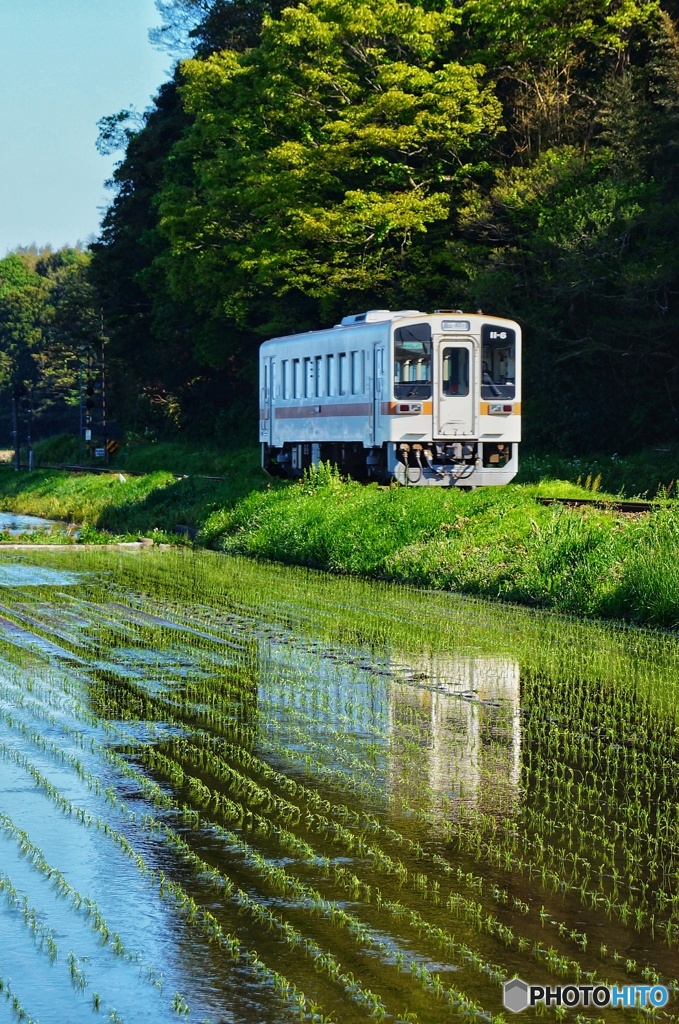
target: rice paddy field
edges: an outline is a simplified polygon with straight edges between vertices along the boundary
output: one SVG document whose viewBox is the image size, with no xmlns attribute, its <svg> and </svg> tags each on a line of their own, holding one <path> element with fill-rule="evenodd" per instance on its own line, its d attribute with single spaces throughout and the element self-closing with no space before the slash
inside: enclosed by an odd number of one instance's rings
<svg viewBox="0 0 679 1024">
<path fill-rule="evenodd" d="M 229 1024 L 486 1021 L 501 1020 L 503 982 L 518 975 L 530 984 L 665 984 L 671 996 L 663 1010 L 550 1008 L 548 1019 L 675 1020 L 679 985 L 679 651 L 674 635 L 580 622 L 538 611 L 187 550 L 91 551 L 0 553 L 0 1020 L 147 1022 L 183 1021 Z"/>
</svg>

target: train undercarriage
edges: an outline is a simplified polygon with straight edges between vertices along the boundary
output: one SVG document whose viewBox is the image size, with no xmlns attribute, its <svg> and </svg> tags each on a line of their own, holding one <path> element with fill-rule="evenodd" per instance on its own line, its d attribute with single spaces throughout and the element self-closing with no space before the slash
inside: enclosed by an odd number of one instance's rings
<svg viewBox="0 0 679 1024">
<path fill-rule="evenodd" d="M 380 447 L 366 447 L 356 442 L 289 442 L 280 447 L 262 444 L 262 466 L 270 476 L 294 479 L 302 477 L 306 469 L 322 462 L 336 465 L 341 472 L 363 482 L 375 481 L 384 484 L 395 482 L 411 486 L 439 486 L 472 489 L 480 485 L 507 483 L 517 470 L 510 465 L 516 457 L 517 444 L 474 441 L 444 441 L 419 443 L 389 442 Z"/>
</svg>

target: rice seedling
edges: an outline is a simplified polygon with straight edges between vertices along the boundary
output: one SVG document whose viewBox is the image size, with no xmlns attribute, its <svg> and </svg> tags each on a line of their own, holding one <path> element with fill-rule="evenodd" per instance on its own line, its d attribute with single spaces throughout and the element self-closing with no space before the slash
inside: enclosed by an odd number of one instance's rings
<svg viewBox="0 0 679 1024">
<path fill-rule="evenodd" d="M 189 560 L 174 552 L 129 557 L 75 553 L 41 558 L 56 570 L 85 573 L 75 585 L 28 587 L 0 608 L 0 756 L 75 834 L 91 835 L 134 873 L 143 902 L 164 907 L 187 949 L 199 948 L 208 973 L 242 978 L 261 1003 L 258 1019 L 311 1020 L 416 1019 L 431 1024 L 443 1015 L 488 1020 L 501 1013 L 501 983 L 511 975 L 577 980 L 671 980 L 679 932 L 679 851 L 677 835 L 675 650 L 670 638 L 608 631 L 519 612 L 492 613 L 486 606 L 402 590 L 370 586 L 199 555 Z M 0 831 L 121 967 L 136 963 L 149 992 L 175 991 L 165 1010 L 200 1021 L 218 1014 L 168 958 L 152 966 L 143 931 L 133 951 L 122 923 L 52 858 L 27 822 L 5 813 Z M 56 929 L 41 917 L 36 893 L 6 876 L 19 895 L 15 915 L 49 969 Z M 66 966 L 74 996 L 100 981 L 76 954 Z M 136 1016 L 113 994 L 113 1002 L 130 1022 Z M 102 993 L 90 1007 L 113 1009 Z"/>
</svg>

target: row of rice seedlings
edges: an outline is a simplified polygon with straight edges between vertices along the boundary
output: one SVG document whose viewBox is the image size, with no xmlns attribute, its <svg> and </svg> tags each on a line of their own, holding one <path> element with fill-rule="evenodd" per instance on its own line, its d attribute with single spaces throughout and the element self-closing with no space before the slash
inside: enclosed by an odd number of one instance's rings
<svg viewBox="0 0 679 1024">
<path fill-rule="evenodd" d="M 22 1024 L 39 1024 L 36 1018 L 33 1018 L 24 1008 L 18 996 L 12 989 L 10 979 L 6 980 L 0 977 L 0 992 L 5 998 L 14 1017 Z"/>
<path fill-rule="evenodd" d="M 270 981 L 275 992 L 303 1016 L 309 1003 L 306 995 L 280 973 L 266 966 L 254 951 L 243 947 L 235 935 L 225 932 L 211 911 L 199 906 L 180 884 L 168 879 L 162 870 L 150 867 L 143 856 L 137 852 L 127 838 L 106 820 L 93 815 L 66 798 L 30 761 L 26 756 L 0 742 L 0 754 L 9 758 L 29 773 L 40 788 L 64 814 L 75 817 L 80 823 L 88 827 L 94 826 L 111 839 L 136 865 L 141 874 L 155 886 L 162 897 L 169 898 L 190 924 L 199 924 L 203 936 L 236 959 L 241 959 L 250 966 L 256 966 L 257 973 Z M 50 870 L 39 850 L 24 832 L 8 821 L 7 828 L 11 835 L 13 828 L 20 841 L 20 848 L 29 855 L 38 869 L 46 873 Z M 111 792 L 111 802 L 117 804 L 121 810 L 127 810 L 130 817 L 137 818 L 136 812 L 130 810 Z M 117 933 L 113 937 L 112 949 L 124 956 L 125 950 Z M 54 872 L 58 890 L 64 877 Z M 0 816 L 0 827 L 6 827 L 2 816 Z M 96 787 L 98 780 L 92 777 L 92 784 Z M 175 832 L 176 841 L 183 842 Z M 321 1018 L 330 1023 L 331 1018 Z M 78 893 L 76 899 L 84 899 Z"/>
<path fill-rule="evenodd" d="M 39 918 L 38 913 L 29 903 L 26 895 L 21 896 L 13 884 L 9 875 L 4 872 L 0 871 L 0 891 L 4 896 L 9 909 L 20 913 L 24 923 L 37 942 L 39 948 L 44 951 L 52 964 L 57 958 L 58 948 L 54 931 L 43 923 Z"/>
<path fill-rule="evenodd" d="M 325 908 L 333 920 L 341 920 L 358 934 L 364 943 L 368 937 L 368 943 L 373 944 L 367 935 L 365 929 L 358 920 L 348 915 L 330 901 L 322 901 L 320 894 L 308 887 L 300 888 L 301 882 L 286 875 L 286 886 L 298 896 L 303 895 L 312 901 L 316 909 L 325 902 Z M 264 858 L 252 851 L 248 844 L 244 844 L 233 834 L 220 830 L 221 835 L 232 845 L 240 846 L 242 851 L 250 850 L 250 855 L 265 873 L 270 873 Z M 73 764 L 81 778 L 89 778 L 89 784 L 96 792 L 100 792 L 99 780 L 85 772 L 80 764 L 72 758 L 65 758 Z M 52 752 L 63 761 L 64 757 L 63 752 L 58 748 L 52 746 Z M 454 946 L 454 941 L 448 940 L 445 945 L 449 952 Z M 281 868 L 273 868 L 274 873 L 280 881 L 281 875 Z M 424 975 L 428 983 L 436 987 L 438 983 Z M 163 807 L 168 807 L 168 799 L 164 798 L 161 802 Z M 195 779 L 193 783 L 194 789 L 202 785 Z M 49 745 L 39 742 L 42 749 L 49 749 Z M 443 935 L 442 929 L 438 929 L 438 935 L 439 941 Z M 431 934 L 436 934 L 432 929 L 424 927 Z M 421 914 L 419 923 L 421 926 Z"/>
<path fill-rule="evenodd" d="M 484 912 L 480 903 L 468 899 L 452 890 L 447 902 L 448 908 L 458 913 L 462 912 L 467 923 L 471 923 L 478 931 L 496 936 L 507 945 L 516 945 L 519 951 L 530 949 L 535 958 L 562 974 L 574 969 L 580 978 L 584 972 L 580 964 L 563 957 L 555 959 L 552 952 L 519 936 L 490 913 Z M 379 890 L 375 889 L 375 900 L 377 906 L 386 910 L 393 917 L 402 921 L 404 917 L 420 933 L 432 938 L 448 953 L 458 952 L 467 963 L 484 972 L 499 984 L 507 976 L 502 969 L 488 962 L 476 951 L 470 949 L 466 944 L 458 942 L 449 932 L 426 921 L 420 913 L 399 903 L 383 901 Z M 336 865 L 335 880 L 346 886 L 354 897 L 359 896 L 370 903 L 371 886 L 361 882 L 354 873 Z M 203 796 L 204 804 L 213 806 L 220 794 L 215 797 L 211 790 L 198 780 L 194 780 L 189 790 Z M 420 893 L 426 892 L 430 884 L 426 875 L 421 873 L 413 878 L 413 888 Z M 439 883 L 433 880 L 430 890 L 438 902 Z M 233 834 L 227 834 L 226 838 L 231 844 L 234 840 Z M 201 818 L 196 813 L 196 825 Z M 154 759 L 157 767 L 161 762 Z"/>
<path fill-rule="evenodd" d="M 237 851 L 279 892 L 308 902 L 312 911 L 321 913 L 335 924 L 348 929 L 357 941 L 367 948 L 385 949 L 384 943 L 376 939 L 355 915 L 349 914 L 334 901 L 323 898 L 320 893 L 259 853 L 234 833 L 200 817 L 196 812 L 193 827 L 207 827 L 228 844 L 230 852 Z M 483 960 L 443 930 L 429 925 L 417 914 L 416 922 L 417 930 L 435 939 L 440 947 L 449 953 L 458 950 L 466 955 L 468 961 L 478 967 L 484 967 Z M 443 996 L 448 991 L 437 976 L 425 971 L 420 971 L 416 963 L 411 960 L 404 961 L 402 953 L 396 962 L 400 970 L 408 971 L 420 981 L 424 988 L 433 990 Z M 191 863 L 195 863 L 206 878 L 215 879 L 220 874 L 195 855 L 183 839 L 178 841 L 173 837 L 172 841 Z M 486 971 L 493 975 L 495 980 L 503 980 L 505 976 L 497 967 Z M 346 868 L 335 865 L 338 870 L 336 878 L 350 875 Z M 202 790 L 206 802 L 213 804 L 213 798 L 205 786 Z M 459 1001 L 460 993 L 456 990 L 448 998 L 452 1002 Z M 167 796 L 162 794 L 159 801 L 165 809 L 168 805 Z M 307 851 L 316 863 L 319 857 L 307 846 Z M 170 834 L 167 825 L 159 825 L 164 834 Z M 376 894 L 378 908 L 382 905 L 381 897 L 378 890 Z M 400 919 L 401 914 L 395 910 L 393 916 Z M 177 803 L 175 809 L 182 810 L 182 806 Z M 362 895 L 365 899 L 365 889 L 371 889 L 364 886 Z M 277 836 L 283 830 L 277 829 Z M 403 913 L 407 908 L 400 908 Z"/>
<path fill-rule="evenodd" d="M 545 843 L 538 830 L 534 844 L 536 861 L 548 856 L 572 863 L 571 875 L 573 879 L 580 864 L 580 884 L 589 885 L 588 875 L 598 875 L 600 881 L 599 890 L 587 889 L 587 899 L 605 903 L 608 911 L 624 917 L 623 902 L 615 899 L 620 888 L 627 894 L 624 903 L 628 908 L 638 902 L 634 913 L 640 926 L 647 917 L 652 927 L 655 916 L 669 908 L 669 922 L 679 914 L 679 895 L 669 893 L 666 888 L 656 885 L 650 895 L 650 885 L 661 877 L 670 882 L 670 871 L 675 884 L 679 876 L 679 866 L 671 838 L 667 835 L 652 835 L 648 829 L 623 820 L 624 804 L 620 820 L 610 824 L 603 815 L 581 809 L 581 821 L 571 819 L 567 825 L 561 824 L 559 829 L 565 842 L 556 851 L 551 842 Z M 527 814 L 530 825 L 551 837 L 557 830 L 551 827 L 544 811 L 533 808 Z M 603 889 L 603 880 L 610 882 L 608 895 Z"/>
<path fill-rule="evenodd" d="M 328 952 L 324 951 L 312 940 L 304 936 L 280 915 L 266 907 L 237 886 L 225 875 L 196 854 L 188 843 L 169 824 L 159 822 L 147 813 L 141 820 L 145 828 L 158 835 L 193 868 L 197 878 L 221 889 L 225 898 L 232 897 L 240 908 L 247 911 L 259 924 L 266 924 L 279 932 L 287 944 L 300 948 L 310 957 L 316 968 L 326 974 L 331 981 L 340 983 L 349 996 L 361 1004 L 369 1006 L 373 1015 L 380 1017 L 385 1011 L 379 999 L 352 976 L 342 972 L 335 958 Z M 184 901 L 172 882 L 168 882 L 161 871 L 160 889 L 162 893 L 168 886 L 183 907 Z M 188 897 L 187 920 L 192 921 L 202 913 L 192 897 Z M 234 847 L 250 848 L 232 833 L 223 832 Z M 366 931 L 356 918 L 356 925 L 362 941 L 372 946 L 376 944 L 369 939 Z M 179 805 L 165 797 L 160 801 L 164 808 L 178 809 Z M 118 800 L 118 806 L 123 811 L 127 810 L 126 805 Z M 310 888 L 305 897 L 310 898 L 312 894 Z M 336 906 L 337 913 L 344 913 Z M 136 812 L 128 812 L 134 817 Z"/>
<path fill-rule="evenodd" d="M 628 956 L 624 956 L 616 950 L 612 950 L 604 943 L 600 943 L 595 952 L 603 959 L 610 959 L 616 966 L 621 965 L 630 974 L 641 976 L 644 980 L 656 985 L 665 982 L 672 991 L 679 990 L 679 984 L 676 979 L 667 981 L 658 971 L 648 964 L 642 964 Z M 561 938 L 570 940 L 582 950 L 586 950 L 589 944 L 589 938 L 585 932 L 580 932 L 563 921 L 552 920 L 542 906 L 541 911 L 542 918 L 556 929 Z"/>
<path fill-rule="evenodd" d="M 48 863 L 41 849 L 32 842 L 27 832 L 19 827 L 6 814 L 0 814 L 0 829 L 17 844 L 21 853 L 39 873 L 52 882 L 57 892 L 68 900 L 75 911 L 82 914 L 89 923 L 92 929 L 115 955 L 130 960 L 139 961 L 140 953 L 127 950 L 119 934 L 112 931 L 94 900 L 85 896 L 69 883 L 63 872 Z M 47 938 L 48 951 L 54 948 Z"/>
<path fill-rule="evenodd" d="M 534 859 L 526 855 L 526 850 L 540 850 L 539 837 L 524 842 L 524 838 L 511 837 L 506 843 L 496 837 L 489 838 L 480 821 L 472 822 L 445 822 L 442 827 L 447 839 L 479 861 L 484 861 L 510 872 L 525 874 L 541 883 L 544 890 L 550 889 L 554 892 L 578 894 L 585 907 L 602 905 L 611 913 L 615 913 L 625 925 L 631 918 L 630 902 L 618 902 L 606 895 L 602 888 L 595 889 L 589 885 L 590 873 L 578 874 L 578 857 L 574 858 L 569 873 L 562 862 L 561 872 L 545 863 L 540 852 Z M 676 933 L 676 926 L 670 921 L 657 921 L 654 926 L 665 933 L 667 940 L 671 942 Z M 544 844 L 541 851 L 550 853 L 550 844 Z M 580 862 L 590 863 L 582 858 Z M 645 917 L 639 923 L 643 926 Z"/>
</svg>

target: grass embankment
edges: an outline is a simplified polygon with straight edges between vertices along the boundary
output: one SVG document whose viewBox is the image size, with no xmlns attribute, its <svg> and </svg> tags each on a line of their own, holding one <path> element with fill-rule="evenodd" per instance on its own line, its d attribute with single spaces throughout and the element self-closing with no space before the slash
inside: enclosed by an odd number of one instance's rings
<svg viewBox="0 0 679 1024">
<path fill-rule="evenodd" d="M 259 445 L 255 444 L 248 446 L 212 447 L 204 443 L 196 444 L 184 441 L 160 441 L 137 439 L 124 442 L 107 467 L 101 459 L 95 459 L 93 463 L 87 463 L 86 455 L 76 438 L 69 435 L 62 435 L 38 442 L 34 445 L 34 456 L 36 467 L 43 468 L 62 464 L 73 465 L 88 464 L 100 469 L 145 474 L 160 471 L 181 475 L 226 476 L 233 478 L 238 467 L 244 468 L 247 475 L 259 469 L 261 456 Z M 22 455 L 22 465 L 26 465 L 27 457 L 24 449 Z"/>
<path fill-rule="evenodd" d="M 0 509 L 85 525 L 80 539 L 91 541 L 107 541 L 106 531 L 125 538 L 146 535 L 178 541 L 173 529 L 178 525 L 199 528 L 211 511 L 229 506 L 254 490 L 266 486 L 267 480 L 259 467 L 259 450 L 251 449 L 217 453 L 184 445 L 137 445 L 110 466 L 110 473 L 90 474 L 47 469 L 17 472 L 9 465 L 0 466 Z M 38 447 L 41 462 L 49 461 L 50 447 Z M 206 474 L 218 472 L 219 479 Z M 194 475 L 184 476 L 188 469 Z"/>
<path fill-rule="evenodd" d="M 666 627 L 679 626 L 679 510 L 672 501 L 654 513 L 633 517 L 593 508 L 571 509 L 561 506 L 542 506 L 535 501 L 536 495 L 592 494 L 567 483 L 512 485 L 469 493 L 428 488 L 376 488 L 341 482 L 334 474 L 322 471 L 296 487 L 251 494 L 232 508 L 209 515 L 199 540 L 222 550 L 320 568 L 552 608 L 575 614 L 619 618 Z"/>
<path fill-rule="evenodd" d="M 669 628 L 679 627 L 679 506 L 669 500 L 658 511 L 636 518 L 594 508 L 580 509 L 538 505 L 535 496 L 593 496 L 575 481 L 585 479 L 590 489 L 602 483 L 610 491 L 655 492 L 660 482 L 668 489 L 677 463 L 664 453 L 630 459 L 557 460 L 524 459 L 522 478 L 535 481 L 555 471 L 571 479 L 527 483 L 469 493 L 431 488 L 380 489 L 343 481 L 323 468 L 301 484 L 272 484 L 259 470 L 256 448 L 225 454 L 168 445 L 148 445 L 126 454 L 125 463 L 157 471 L 136 478 L 119 471 L 120 461 L 111 475 L 91 476 L 44 470 L 18 474 L 9 468 L 0 468 L 0 507 L 4 509 L 87 524 L 82 540 L 107 539 L 102 529 L 127 538 L 143 535 L 175 540 L 174 528 L 180 523 L 200 530 L 198 543 L 226 551 L 346 573 L 548 607 L 575 614 L 618 618 Z M 222 481 L 198 475 L 179 479 L 174 475 L 191 457 L 195 471 L 221 469 Z"/>
</svg>

